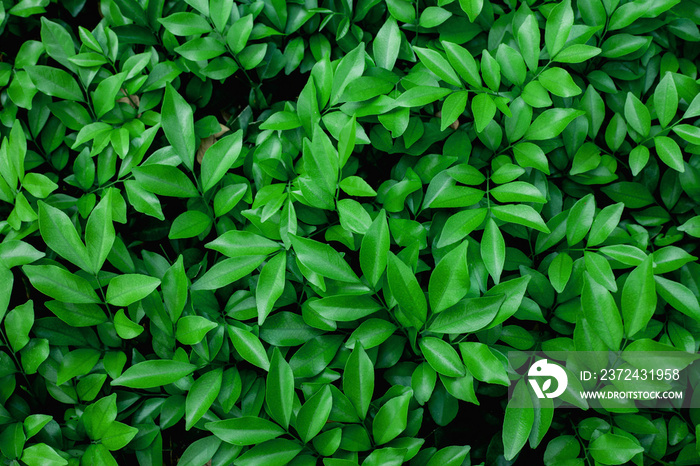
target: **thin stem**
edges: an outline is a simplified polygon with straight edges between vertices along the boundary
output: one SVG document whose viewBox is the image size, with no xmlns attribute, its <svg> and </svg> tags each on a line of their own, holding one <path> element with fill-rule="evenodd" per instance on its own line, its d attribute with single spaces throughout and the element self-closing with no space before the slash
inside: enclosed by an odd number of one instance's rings
<svg viewBox="0 0 700 466">
<path fill-rule="evenodd" d="M 17 357 L 11 346 L 10 346 L 4 331 L 0 327 L 0 336 L 2 339 L 2 344 L 7 347 L 13 360 L 14 360 L 15 364 L 18 369 L 23 369 L 19 359 Z M 31 386 L 30 382 L 24 370 L 20 370 L 27 385 L 27 389 L 33 394 L 33 390 Z"/>
</svg>

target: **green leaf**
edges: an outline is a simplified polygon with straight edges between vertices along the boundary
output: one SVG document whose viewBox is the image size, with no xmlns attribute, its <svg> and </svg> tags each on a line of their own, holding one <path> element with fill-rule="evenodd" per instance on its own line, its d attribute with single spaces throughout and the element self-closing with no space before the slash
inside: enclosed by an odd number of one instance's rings
<svg viewBox="0 0 700 466">
<path fill-rule="evenodd" d="M 372 220 L 369 214 L 359 202 L 351 199 L 343 199 L 336 202 L 341 226 L 346 230 L 355 233 L 365 235 L 372 223 Z"/>
<path fill-rule="evenodd" d="M 218 396 L 221 388 L 223 372 L 221 368 L 209 371 L 197 379 L 187 393 L 185 408 L 186 430 L 190 430 L 207 412 Z"/>
<path fill-rule="evenodd" d="M 224 233 L 215 240 L 206 244 L 205 247 L 216 251 L 230 258 L 238 258 L 241 256 L 252 256 L 267 255 L 275 252 L 280 249 L 280 244 L 264 237 L 248 231 L 238 230 L 232 230 Z"/>
<path fill-rule="evenodd" d="M 642 136 L 646 136 L 649 134 L 651 126 L 651 118 L 648 110 L 640 100 L 635 95 L 628 91 L 624 109 L 624 115 L 629 125 Z"/>
<path fill-rule="evenodd" d="M 545 44 L 550 57 L 555 57 L 563 48 L 570 34 L 573 24 L 574 16 L 570 0 L 564 0 L 552 9 L 546 21 L 545 30 Z"/>
<path fill-rule="evenodd" d="M 679 98 L 675 82 L 671 74 L 667 72 L 656 87 L 653 97 L 654 105 L 658 119 L 662 127 L 666 127 L 672 120 L 675 116 L 678 108 Z"/>
<path fill-rule="evenodd" d="M 172 145 L 175 152 L 189 170 L 193 170 L 195 151 L 195 139 L 193 115 L 191 107 L 179 93 L 169 84 L 166 87 L 163 103 L 162 114 L 162 127 L 168 141 Z"/>
<path fill-rule="evenodd" d="M 442 44 L 445 49 L 447 58 L 455 71 L 461 76 L 464 81 L 473 86 L 478 88 L 482 88 L 482 82 L 476 62 L 470 52 L 465 48 L 460 45 L 447 41 L 441 41 Z"/>
<path fill-rule="evenodd" d="M 674 281 L 655 275 L 654 279 L 656 283 L 656 290 L 661 298 L 669 304 L 675 309 L 692 318 L 697 321 L 700 321 L 700 305 L 696 296 L 684 285 Z"/>
<path fill-rule="evenodd" d="M 542 85 L 539 81 L 530 81 L 525 87 L 521 95 L 523 101 L 533 108 L 542 108 L 552 106 L 552 101 L 547 90 Z"/>
<path fill-rule="evenodd" d="M 401 39 L 401 34 L 396 21 L 393 16 L 389 16 L 383 26 L 379 29 L 372 45 L 373 55 L 377 66 L 388 70 L 392 70 L 399 54 Z"/>
<path fill-rule="evenodd" d="M 440 248 L 447 246 L 461 240 L 478 227 L 485 220 L 487 213 L 487 209 L 483 208 L 477 208 L 475 209 L 470 209 L 459 212 L 453 215 L 448 219 L 443 228 L 437 247 Z"/>
<path fill-rule="evenodd" d="M 268 43 L 262 43 L 260 44 L 254 44 L 246 46 L 237 56 L 242 68 L 246 70 L 250 70 L 258 66 L 263 60 L 266 54 Z M 197 56 L 192 58 L 205 59 L 204 56 L 209 57 L 217 56 L 224 52 L 217 48 L 211 48 L 209 53 L 206 55 L 201 57 Z"/>
<path fill-rule="evenodd" d="M 304 344 L 291 358 L 289 362 L 292 369 L 296 377 L 312 377 L 322 372 L 335 356 L 343 341 L 343 337 L 336 335 L 322 335 L 311 339 Z"/>
<path fill-rule="evenodd" d="M 59 301 L 47 301 L 45 304 L 48 309 L 61 320 L 73 327 L 87 327 L 100 324 L 107 321 L 107 317 L 100 307 L 94 304 L 82 304 L 66 303 Z"/>
<path fill-rule="evenodd" d="M 629 26 L 646 13 L 649 7 L 649 6 L 643 3 L 631 2 L 629 4 L 625 4 L 615 9 L 610 19 L 608 30 L 615 30 L 622 29 Z"/>
<path fill-rule="evenodd" d="M 430 459 L 427 464 L 427 466 L 459 466 L 462 464 L 469 453 L 471 448 L 470 446 L 448 446 L 437 451 Z"/>
<path fill-rule="evenodd" d="M 0 266 L 0 322 L 7 311 L 11 296 L 14 283 L 14 276 L 10 269 L 4 266 Z M 25 269 L 25 275 L 27 272 Z"/>
<path fill-rule="evenodd" d="M 116 306 L 127 306 L 146 297 L 150 294 L 160 285 L 161 281 L 157 278 L 139 274 L 126 274 L 115 276 L 109 283 L 106 295 L 107 302 Z"/>
<path fill-rule="evenodd" d="M 190 315 L 180 318 L 177 322 L 177 328 L 175 334 L 176 339 L 181 343 L 185 345 L 195 345 L 201 342 L 207 333 L 217 327 L 219 325 L 204 316 Z"/>
<path fill-rule="evenodd" d="M 638 454 L 643 452 L 644 448 L 636 441 L 625 436 L 609 433 L 604 433 L 590 443 L 588 450 L 594 459 L 599 463 L 608 465 L 625 464 Z"/>
<path fill-rule="evenodd" d="M 29 300 L 24 304 L 16 307 L 5 315 L 4 325 L 6 332 L 7 338 L 13 351 L 18 352 L 30 342 L 29 333 L 34 323 L 34 314 L 33 301 Z"/>
<path fill-rule="evenodd" d="M 624 203 L 617 203 L 603 208 L 596 216 L 590 229 L 590 233 L 587 240 L 587 246 L 595 246 L 605 241 L 619 223 L 624 207 Z"/>
<path fill-rule="evenodd" d="M 614 201 L 624 203 L 625 207 L 630 208 L 638 208 L 645 207 L 655 202 L 654 199 L 647 187 L 641 183 L 621 181 L 601 188 L 602 191 Z"/>
<path fill-rule="evenodd" d="M 333 404 L 333 400 L 329 386 L 325 385 L 306 401 L 299 411 L 296 418 L 296 429 L 304 443 L 307 443 L 315 437 L 322 429 L 328 420 Z"/>
<path fill-rule="evenodd" d="M 564 69 L 557 67 L 552 67 L 540 73 L 538 80 L 543 86 L 543 87 L 553 94 L 562 97 L 572 97 L 581 94 L 582 90 L 575 84 L 570 74 Z"/>
<path fill-rule="evenodd" d="M 28 439 L 35 435 L 53 419 L 52 416 L 41 414 L 33 414 L 28 416 L 27 416 L 23 422 L 24 430 Z"/>
<path fill-rule="evenodd" d="M 430 365 L 425 362 L 421 362 L 413 372 L 411 378 L 411 387 L 414 392 L 414 396 L 421 405 L 425 404 L 430 399 L 435 387 L 437 376 L 435 370 Z"/>
<path fill-rule="evenodd" d="M 439 53 L 437 51 L 418 47 L 413 47 L 421 63 L 427 67 L 432 72 L 441 79 L 449 84 L 457 86 L 461 85 L 459 78 L 446 59 Z"/>
<path fill-rule="evenodd" d="M 650 155 L 649 150 L 646 146 L 639 145 L 632 150 L 629 155 L 629 160 L 630 168 L 634 176 L 637 176 L 647 164 Z"/>
<path fill-rule="evenodd" d="M 444 23 L 448 19 L 452 16 L 452 13 L 442 8 L 433 6 L 425 8 L 421 14 L 419 24 L 421 27 L 430 28 L 436 27 Z"/>
<path fill-rule="evenodd" d="M 657 154 L 659 157 L 666 165 L 675 170 L 682 173 L 685 171 L 683 155 L 679 146 L 673 139 L 665 136 L 654 136 L 654 142 Z"/>
<path fill-rule="evenodd" d="M 95 112 L 98 117 L 101 117 L 111 110 L 115 107 L 115 101 L 118 94 L 127 75 L 124 73 L 119 73 L 115 75 L 107 77 L 99 83 L 95 91 L 92 95 Z"/>
<path fill-rule="evenodd" d="M 256 416 L 242 416 L 242 417 L 210 422 L 205 424 L 205 428 L 222 440 L 230 444 L 241 446 L 255 445 L 278 437 L 286 432 L 280 426 L 268 420 L 260 418 Z"/>
<path fill-rule="evenodd" d="M 102 55 L 98 53 L 90 52 L 84 52 L 68 58 L 72 63 L 80 67 L 85 68 L 94 67 L 102 65 L 108 62 L 107 58 Z"/>
<path fill-rule="evenodd" d="M 235 349 L 244 359 L 252 364 L 265 370 L 269 370 L 270 363 L 264 348 L 258 337 L 246 330 L 232 326 L 228 326 L 228 333 Z"/>
<path fill-rule="evenodd" d="M 524 142 L 515 145 L 513 148 L 515 159 L 520 167 L 532 167 L 548 175 L 550 172 L 547 158 L 542 149 L 534 143 Z"/>
<path fill-rule="evenodd" d="M 582 44 L 572 44 L 559 52 L 554 59 L 554 61 L 562 63 L 583 63 L 593 58 L 603 52 L 600 48 Z"/>
<path fill-rule="evenodd" d="M 429 86 L 417 86 L 412 88 L 411 88 L 399 96 L 399 97 L 396 101 L 396 106 L 401 107 L 420 107 L 429 104 L 450 94 L 452 91 L 444 88 Z"/>
<path fill-rule="evenodd" d="M 504 300 L 504 295 L 499 295 L 463 300 L 453 307 L 446 310 L 437 315 L 429 327 L 430 331 L 436 333 L 448 333 L 452 334 L 461 333 L 470 333 L 475 332 L 484 328 L 492 321 L 498 312 L 500 307 Z"/>
<path fill-rule="evenodd" d="M 138 433 L 139 429 L 117 421 L 113 421 L 109 426 L 107 430 L 101 439 L 101 444 L 108 450 L 114 451 L 123 449 Z"/>
<path fill-rule="evenodd" d="M 520 52 L 505 44 L 500 44 L 496 54 L 496 59 L 501 69 L 502 75 L 511 82 L 519 86 L 522 86 L 526 78 L 527 69 Z"/>
<path fill-rule="evenodd" d="M 318 274 L 328 278 L 345 282 L 358 283 L 359 279 L 339 253 L 329 245 L 305 238 L 294 235 L 290 235 L 293 247 L 297 255 L 297 259 L 306 267 Z"/>
<path fill-rule="evenodd" d="M 226 41 L 234 54 L 240 53 L 245 47 L 253 29 L 254 19 L 252 14 L 248 14 L 235 21 L 235 23 L 230 27 L 226 37 Z"/>
<path fill-rule="evenodd" d="M 453 124 L 461 116 L 465 109 L 468 97 L 468 91 L 459 91 L 449 95 L 443 103 L 440 130 L 443 131 L 449 126 Z"/>
<path fill-rule="evenodd" d="M 636 36 L 628 34 L 617 34 L 606 40 L 601 46 L 602 52 L 601 56 L 608 58 L 619 58 L 637 51 L 651 42 L 651 37 Z"/>
<path fill-rule="evenodd" d="M 475 123 L 475 128 L 478 133 L 483 132 L 486 127 L 493 119 L 496 113 L 497 108 L 491 96 L 486 93 L 481 93 L 476 95 L 472 99 L 471 108 Z"/>
<path fill-rule="evenodd" d="M 270 368 L 267 378 L 265 399 L 270 415 L 275 421 L 286 429 L 289 425 L 292 413 L 294 401 L 294 376 L 291 368 L 280 352 L 278 348 L 274 348 L 270 364 Z"/>
<path fill-rule="evenodd" d="M 666 246 L 655 251 L 652 255 L 654 264 L 653 265 L 654 274 L 661 274 L 673 271 L 683 267 L 686 263 L 694 261 L 698 259 L 697 257 L 689 254 L 683 249 L 675 246 Z"/>
<path fill-rule="evenodd" d="M 678 230 L 688 234 L 689 235 L 695 237 L 700 237 L 700 216 L 695 216 L 686 221 L 685 223 L 678 227 Z"/>
<path fill-rule="evenodd" d="M 302 192 L 307 199 L 316 199 L 320 206 L 332 210 L 334 197 L 337 185 L 339 162 L 336 151 L 326 134 L 318 125 L 314 125 L 313 132 L 313 142 L 304 141 L 303 159 L 305 172 L 307 176 L 301 179 Z"/>
<path fill-rule="evenodd" d="M 461 342 L 459 345 L 460 353 L 469 373 L 473 375 L 476 379 L 484 382 L 508 386 L 510 382 L 503 363 L 495 356 L 489 347 L 485 344 L 477 342 Z"/>
<path fill-rule="evenodd" d="M 467 15 L 471 23 L 473 23 L 479 15 L 483 7 L 483 0 L 459 0 L 460 6 Z"/>
<path fill-rule="evenodd" d="M 196 369 L 196 366 L 183 362 L 171 360 L 149 360 L 147 361 L 139 362 L 128 368 L 118 377 L 111 382 L 111 386 L 121 386 L 140 389 L 153 388 L 173 383 L 190 374 Z"/>
<path fill-rule="evenodd" d="M 615 293 L 618 289 L 613 272 L 609 263 L 603 256 L 597 253 L 585 250 L 584 255 L 586 269 L 591 276 L 600 284 L 604 286 L 608 291 Z"/>
<path fill-rule="evenodd" d="M 87 374 L 91 371 L 100 359 L 100 352 L 94 349 L 82 348 L 70 352 L 64 356 L 58 368 L 57 375 L 56 384 L 61 385 L 74 377 Z"/>
<path fill-rule="evenodd" d="M 133 206 L 135 210 L 158 219 L 162 221 L 165 218 L 162 211 L 162 207 L 157 197 L 152 193 L 145 190 L 135 180 L 129 180 L 124 183 L 129 203 Z"/>
<path fill-rule="evenodd" d="M 0 245 L 0 264 L 4 265 L 7 269 L 17 266 L 29 264 L 45 256 L 45 254 L 39 251 L 28 243 L 17 240 L 5 240 Z M 6 282 L 3 276 L 0 281 Z"/>
<path fill-rule="evenodd" d="M 84 101 L 83 94 L 77 82 L 70 74 L 63 70 L 47 66 L 39 65 L 26 66 L 25 69 L 33 83 L 39 91 L 56 98 L 80 102 Z"/>
<path fill-rule="evenodd" d="M 610 292 L 592 278 L 588 272 L 584 272 L 584 279 L 583 288 L 581 296 L 581 304 L 584 316 L 593 329 L 604 343 L 612 350 L 618 350 L 623 336 L 623 329 L 622 322 L 618 308 Z"/>
<path fill-rule="evenodd" d="M 302 451 L 302 447 L 298 442 L 285 439 L 273 439 L 259 444 L 248 450 L 236 459 L 236 464 L 242 466 L 254 466 L 263 464 L 271 466 L 282 466 L 293 463 L 293 459 Z M 308 456 L 303 456 L 299 458 L 308 458 Z"/>
<path fill-rule="evenodd" d="M 94 269 L 87 249 L 81 240 L 73 224 L 69 218 L 64 212 L 41 201 L 38 204 L 38 213 L 39 227 L 41 235 L 46 244 L 57 253 L 77 266 L 84 270 L 95 274 L 99 269 Z"/>
<path fill-rule="evenodd" d="M 355 147 L 357 137 L 358 127 L 355 114 L 352 116 L 341 130 L 338 140 L 338 153 L 340 165 L 341 168 L 345 166 Z M 346 193 L 350 194 L 347 189 L 343 187 L 343 182 L 357 177 L 350 176 L 341 181 L 340 186 Z M 374 190 L 365 183 L 363 184 L 370 188 L 368 192 L 374 193 Z M 357 194 L 351 194 L 352 195 L 359 195 Z M 361 195 L 367 195 L 365 194 L 358 194 Z"/>
<path fill-rule="evenodd" d="M 158 21 L 172 34 L 178 36 L 187 36 L 207 33 L 211 31 L 211 27 L 205 18 L 197 14 L 190 12 L 178 12 L 170 15 L 164 18 L 159 18 Z"/>
<path fill-rule="evenodd" d="M 37 173 L 27 173 L 22 180 L 22 187 L 35 197 L 42 199 L 46 198 L 50 194 L 58 188 L 58 185 L 56 184 L 44 175 Z"/>
<path fill-rule="evenodd" d="M 502 434 L 505 458 L 509 461 L 516 457 L 529 438 L 534 422 L 534 411 L 532 408 L 532 401 L 524 379 L 521 379 L 515 386 L 512 396 L 506 407 Z"/>
<path fill-rule="evenodd" d="M 606 143 L 611 150 L 616 151 L 619 149 L 624 141 L 627 134 L 627 124 L 620 114 L 616 113 L 612 118 L 605 131 L 605 139 Z"/>
<path fill-rule="evenodd" d="M 505 205 L 496 205 L 492 206 L 491 211 L 494 217 L 505 222 L 516 223 L 545 233 L 549 233 L 549 229 L 540 215 L 537 211 L 528 205 L 522 204 L 509 204 Z"/>
<path fill-rule="evenodd" d="M 422 290 L 412 270 L 400 259 L 393 254 L 389 254 L 387 270 L 387 281 L 392 294 L 398 303 L 401 309 L 406 315 L 413 326 L 418 328 L 426 321 L 427 315 L 427 303 Z"/>
<path fill-rule="evenodd" d="M 354 406 L 358 416 L 363 420 L 365 419 L 371 402 L 374 390 L 374 366 L 361 345 L 356 345 L 348 358 L 345 365 L 343 375 L 343 391 Z"/>
<path fill-rule="evenodd" d="M 135 167 L 132 171 L 139 185 L 145 190 L 158 195 L 176 197 L 187 198 L 196 197 L 199 193 L 192 182 L 182 171 L 175 167 L 166 165 L 153 164 L 145 166 Z M 194 158 L 194 151 L 192 156 Z"/>
<path fill-rule="evenodd" d="M 204 232 L 210 227 L 212 220 L 207 213 L 196 210 L 191 210 L 182 213 L 175 218 L 172 223 L 168 235 L 168 239 L 177 239 L 190 238 L 198 236 Z"/>
<path fill-rule="evenodd" d="M 242 133 L 240 130 L 219 140 L 206 151 L 202 160 L 201 173 L 203 185 L 203 189 L 205 192 L 215 186 L 224 176 L 233 165 L 241 153 L 242 143 Z"/>
<path fill-rule="evenodd" d="M 114 325 L 117 335 L 124 340 L 135 338 L 145 331 L 142 326 L 134 322 L 127 317 L 123 309 L 121 309 L 114 315 Z"/>
<path fill-rule="evenodd" d="M 548 270 L 548 274 L 551 284 L 558 293 L 562 293 L 568 282 L 571 276 L 573 265 L 573 259 L 565 252 L 563 252 L 558 254 L 550 264 Z"/>
<path fill-rule="evenodd" d="M 602 158 L 600 154 L 600 150 L 594 143 L 584 143 L 577 151 L 574 157 L 570 174 L 572 175 L 576 175 L 596 169 L 600 165 Z"/>
<path fill-rule="evenodd" d="M 360 42 L 357 46 L 343 57 L 338 64 L 334 75 L 331 93 L 330 105 L 334 105 L 339 102 L 340 97 L 349 83 L 363 74 L 365 65 L 365 46 L 364 42 Z M 387 57 L 387 65 L 389 60 Z"/>
<path fill-rule="evenodd" d="M 567 242 L 571 247 L 583 240 L 591 227 L 595 210 L 595 200 L 592 194 L 588 194 L 577 201 L 570 210 L 567 219 L 566 230 Z"/>
<path fill-rule="evenodd" d="M 531 71 L 535 71 L 538 65 L 540 52 L 541 33 L 534 14 L 528 13 L 524 20 L 516 32 L 516 36 L 519 48 L 526 64 Z"/>
<path fill-rule="evenodd" d="M 700 143 L 700 128 L 693 126 L 685 124 L 673 126 L 673 130 L 678 136 L 692 144 L 699 145 Z"/>
<path fill-rule="evenodd" d="M 349 337 L 345 345 L 349 349 L 353 349 L 357 344 L 361 344 L 363 348 L 370 349 L 379 345 L 388 339 L 394 333 L 397 328 L 395 325 L 385 320 L 376 318 L 370 318 L 361 323 Z"/>
<path fill-rule="evenodd" d="M 284 111 L 273 113 L 263 124 L 259 125 L 261 129 L 282 130 L 288 130 L 297 128 L 301 126 L 301 123 L 296 113 Z"/>
<path fill-rule="evenodd" d="M 647 255 L 637 247 L 629 245 L 615 245 L 613 246 L 605 246 L 600 248 L 599 252 L 603 253 L 624 264 L 632 266 L 636 266 L 642 263 L 646 259 Z"/>
<path fill-rule="evenodd" d="M 488 219 L 484 231 L 480 247 L 481 255 L 486 269 L 497 285 L 500 281 L 500 277 L 505 263 L 505 254 L 506 250 L 504 238 L 497 225 L 493 219 Z"/>
<path fill-rule="evenodd" d="M 107 257 L 111 251 L 115 238 L 115 231 L 112 220 L 112 195 L 105 195 L 93 210 L 88 219 L 85 233 L 87 250 L 89 256 L 91 261 L 91 269 L 96 272 L 101 269 Z"/>
<path fill-rule="evenodd" d="M 233 257 L 222 261 L 216 264 L 212 267 L 192 285 L 191 290 L 214 290 L 228 285 L 244 277 L 253 271 L 264 261 L 266 256 L 255 255 L 257 256 L 249 256 Z"/>
<path fill-rule="evenodd" d="M 443 257 L 431 274 L 428 288 L 429 292 L 431 310 L 436 314 L 450 307 L 460 301 L 466 295 L 469 290 L 470 285 L 469 278 L 469 271 L 467 265 L 467 252 L 468 242 L 464 241 Z"/>
<path fill-rule="evenodd" d="M 71 273 L 60 267 L 49 265 L 36 266 L 26 265 L 22 267 L 23 271 L 27 276 L 34 287 L 41 292 L 59 301 L 70 303 L 86 304 L 93 303 L 100 303 L 101 301 L 87 280 Z"/>
<path fill-rule="evenodd" d="M 21 456 L 21 460 L 29 466 L 63 466 L 68 465 L 68 461 L 61 456 L 50 446 L 44 443 L 39 443 L 30 446 L 24 449 Z"/>
<path fill-rule="evenodd" d="M 465 368 L 456 350 L 448 343 L 441 339 L 433 337 L 424 337 L 419 340 L 419 346 L 423 355 L 432 368 L 440 374 L 450 377 L 463 377 L 466 373 Z"/>
<path fill-rule="evenodd" d="M 533 185 L 522 181 L 514 181 L 508 183 L 502 184 L 491 189 L 490 193 L 498 202 L 516 202 L 523 203 L 527 202 L 542 203 L 546 203 L 546 199 L 542 194 L 540 190 Z"/>
<path fill-rule="evenodd" d="M 581 110 L 558 108 L 547 109 L 535 119 L 525 135 L 525 139 L 532 140 L 545 140 L 555 138 L 577 117 L 586 114 Z"/>
<path fill-rule="evenodd" d="M 409 403 L 413 395 L 409 392 L 393 398 L 387 401 L 378 411 L 372 423 L 372 432 L 376 444 L 381 445 L 386 443 L 394 439 L 406 429 L 408 421 L 408 415 Z"/>
<path fill-rule="evenodd" d="M 336 295 L 308 302 L 310 307 L 325 319 L 341 322 L 350 322 L 372 314 L 382 309 L 382 306 L 368 295 Z"/>
<path fill-rule="evenodd" d="M 256 289 L 256 302 L 258 314 L 258 325 L 263 325 L 265 320 L 272 310 L 275 303 L 283 293 L 285 285 L 286 266 L 287 262 L 286 257 L 286 253 L 282 251 L 265 264 L 262 269 L 259 277 Z"/>
<path fill-rule="evenodd" d="M 487 50 L 482 51 L 481 64 L 481 73 L 485 83 L 493 92 L 498 92 L 500 86 L 501 74 L 500 66 Z"/>
<path fill-rule="evenodd" d="M 558 464 L 578 457 L 581 450 L 581 446 L 577 438 L 571 435 L 562 435 L 553 439 L 548 443 L 547 448 L 544 454 L 544 464 L 548 466 Z"/>
</svg>

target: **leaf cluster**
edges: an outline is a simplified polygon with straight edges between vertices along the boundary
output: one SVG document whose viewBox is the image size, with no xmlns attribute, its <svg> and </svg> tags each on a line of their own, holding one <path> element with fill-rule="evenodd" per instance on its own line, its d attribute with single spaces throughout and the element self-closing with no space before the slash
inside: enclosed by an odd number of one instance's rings
<svg viewBox="0 0 700 466">
<path fill-rule="evenodd" d="M 596 411 L 570 393 L 562 396 L 581 410 L 555 410 L 552 399 L 537 399 L 524 382 L 515 383 L 509 351 L 671 351 L 696 354 L 700 343 L 700 119 L 698 67 L 700 10 L 695 0 L 426 0 L 233 1 L 229 0 L 6 0 L 0 3 L 0 36 L 9 46 L 0 63 L 0 462 L 16 465 L 396 465 L 543 464 L 548 465 L 700 464 L 697 410 L 643 408 L 620 400 Z"/>
</svg>

